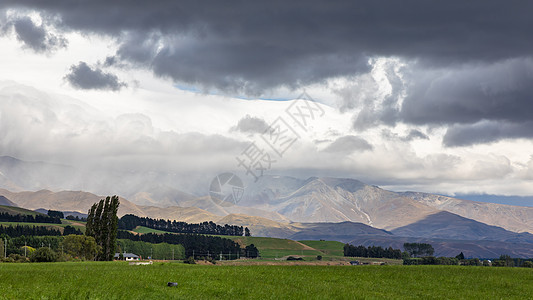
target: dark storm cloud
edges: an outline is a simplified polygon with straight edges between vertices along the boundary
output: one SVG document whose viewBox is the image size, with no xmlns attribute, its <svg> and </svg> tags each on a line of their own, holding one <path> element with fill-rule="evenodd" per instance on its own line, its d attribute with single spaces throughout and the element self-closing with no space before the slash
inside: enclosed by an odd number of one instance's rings
<svg viewBox="0 0 533 300">
<path fill-rule="evenodd" d="M 118 77 L 113 74 L 103 72 L 100 68 L 92 68 L 84 62 L 81 62 L 77 65 L 71 66 L 70 73 L 65 76 L 65 79 L 74 87 L 80 89 L 88 89 L 107 90 L 118 91 L 123 87 L 128 86 L 124 83 L 119 81 Z"/>
<path fill-rule="evenodd" d="M 413 0 L 401 1 L 368 0 L 327 2 L 323 1 L 182 1 L 133 2 L 126 0 L 108 1 L 98 0 L 77 2 L 74 6 L 71 1 L 3 0 L 0 9 L 36 10 L 53 27 L 66 32 L 73 31 L 109 36 L 117 41 L 119 50 L 105 61 L 106 65 L 149 69 L 156 75 L 207 90 L 217 89 L 227 93 L 256 95 L 273 88 L 284 86 L 293 89 L 337 77 L 355 78 L 370 71 L 369 58 L 396 57 L 407 63 L 408 74 L 402 77 L 388 69 L 386 76 L 392 88 L 390 96 L 377 102 L 371 89 L 367 92 L 356 86 L 357 91 L 341 91 L 347 98 L 341 106 L 343 110 L 359 109 L 358 115 L 354 116 L 353 128 L 358 131 L 381 125 L 393 126 L 398 122 L 418 125 L 451 126 L 444 145 L 455 145 L 456 136 L 468 135 L 473 129 L 488 137 L 478 142 L 509 137 L 527 137 L 521 124 L 532 118 L 533 104 L 529 99 L 532 94 L 533 13 L 533 2 L 512 0 L 434 1 Z M 17 32 L 19 38 L 34 49 L 47 44 L 45 29 L 27 21 L 19 22 Z M 513 125 L 521 135 L 503 131 L 491 136 L 489 128 L 481 129 L 477 124 L 483 121 Z M 84 68 L 94 78 L 115 83 L 103 86 L 112 89 L 121 88 L 118 79 L 101 71 Z M 96 86 L 89 81 L 88 87 Z"/>
<path fill-rule="evenodd" d="M 532 99 L 533 91 L 533 62 L 531 58 L 508 60 L 488 65 L 469 65 L 453 71 L 448 69 L 423 71 L 418 73 L 414 79 L 414 84 L 403 103 L 401 115 L 404 121 L 417 124 L 440 124 L 473 123 L 483 120 L 516 121 L 524 121 L 533 119 L 533 103 Z"/>
<path fill-rule="evenodd" d="M 492 0 L 462 1 L 381 1 L 377 0 L 328 2 L 320 1 L 177 1 L 171 0 L 154 2 L 108 1 L 99 0 L 78 2 L 75 6 L 69 1 L 7 0 L 0 5 L 6 8 L 29 8 L 56 17 L 60 28 L 115 36 L 121 44 L 116 58 L 152 69 L 156 74 L 180 81 L 222 89 L 253 93 L 281 85 L 292 87 L 321 81 L 327 78 L 367 72 L 366 58 L 374 56 L 393 56 L 417 60 L 427 65 L 439 66 L 473 61 L 482 62 L 530 55 L 533 43 L 532 18 L 533 3 L 522 1 L 496 1 Z"/>
<path fill-rule="evenodd" d="M 503 139 L 516 138 L 533 138 L 533 121 L 528 121 L 520 123 L 497 122 L 493 121 L 483 121 L 478 123 L 470 125 L 456 125 L 448 128 L 443 140 L 444 145 L 450 147 L 465 146 L 495 142 Z"/>
<path fill-rule="evenodd" d="M 362 138 L 355 136 L 344 136 L 339 138 L 332 143 L 326 148 L 322 151 L 333 153 L 348 153 L 365 151 L 374 149 L 373 147 L 369 142 Z"/>
<path fill-rule="evenodd" d="M 466 65 L 457 69 L 424 70 L 416 73 L 398 116 L 405 122 L 420 125 L 424 124 L 449 126 L 443 141 L 445 146 L 461 146 L 493 142 L 508 138 L 529 138 L 533 137 L 530 120 L 533 120 L 533 60 L 529 58 L 517 58 L 486 65 Z"/>
<path fill-rule="evenodd" d="M 65 48 L 69 42 L 61 36 L 48 32 L 44 25 L 45 24 L 37 25 L 28 17 L 21 17 L 10 21 L 8 25 L 12 25 L 18 40 L 24 43 L 25 46 L 33 50 L 33 51 L 41 53 L 50 52 L 60 48 Z"/>
<path fill-rule="evenodd" d="M 268 125 L 263 119 L 246 115 L 244 118 L 240 119 L 238 123 L 235 127 L 231 128 L 231 131 L 239 131 L 245 133 L 264 133 L 269 127 Z"/>
</svg>

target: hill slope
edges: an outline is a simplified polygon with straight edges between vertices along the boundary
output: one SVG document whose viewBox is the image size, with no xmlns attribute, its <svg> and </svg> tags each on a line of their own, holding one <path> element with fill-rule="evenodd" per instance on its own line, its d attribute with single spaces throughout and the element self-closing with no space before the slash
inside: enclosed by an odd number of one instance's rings
<svg viewBox="0 0 533 300">
<path fill-rule="evenodd" d="M 392 235 L 392 233 L 360 223 L 348 222 L 343 222 L 339 223 L 305 223 L 300 225 L 300 230 L 296 233 L 288 237 L 295 240 L 333 240 L 337 241 L 342 240 L 348 240 L 356 236 L 362 236 L 369 235 L 371 236 Z"/>
<path fill-rule="evenodd" d="M 460 240 L 468 240 L 472 241 L 479 240 L 485 240 L 518 243 L 533 243 L 533 235 L 529 233 L 517 233 L 506 230 L 500 227 L 488 225 L 483 223 L 456 215 L 445 211 L 441 211 L 422 220 L 403 227 L 392 230 L 393 234 L 398 236 L 413 237 L 419 237 L 437 239 Z"/>
<path fill-rule="evenodd" d="M 0 195 L 0 205 L 7 206 L 15 206 L 17 205 L 4 196 Z"/>
<path fill-rule="evenodd" d="M 6 196 L 19 206 L 29 209 L 36 209 L 40 208 L 51 209 L 62 211 L 74 211 L 87 212 L 93 204 L 105 197 L 98 196 L 90 193 L 78 191 L 68 191 L 54 192 L 47 190 L 42 190 L 35 192 L 22 192 L 14 193 L 0 188 L 0 193 Z M 119 215 L 123 215 L 128 213 L 132 213 L 141 216 L 145 216 L 143 212 L 134 204 L 120 197 Z"/>
<path fill-rule="evenodd" d="M 22 208 L 19 207 L 9 206 L 0 205 L 0 212 L 8 213 L 11 215 L 15 215 L 19 214 L 24 215 L 34 215 L 32 216 L 39 215 L 43 215 L 43 214 L 38 212 Z"/>
<path fill-rule="evenodd" d="M 525 207 L 464 200 L 439 195 L 424 193 L 410 192 L 400 193 L 425 205 L 433 207 L 437 209 L 446 211 L 471 219 L 491 225 L 503 227 L 505 229 L 517 232 L 526 232 L 533 233 L 533 207 Z"/>
</svg>

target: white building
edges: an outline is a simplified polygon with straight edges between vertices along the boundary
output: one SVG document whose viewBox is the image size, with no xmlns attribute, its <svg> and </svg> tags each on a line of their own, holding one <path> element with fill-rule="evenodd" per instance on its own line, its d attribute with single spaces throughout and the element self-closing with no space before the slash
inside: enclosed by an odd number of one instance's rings
<svg viewBox="0 0 533 300">
<path fill-rule="evenodd" d="M 140 259 L 140 257 L 138 255 L 130 253 L 123 253 L 122 256 L 123 256 L 123 260 L 130 261 L 139 261 Z M 115 253 L 114 258 L 115 260 L 119 260 L 120 258 L 120 253 Z"/>
</svg>

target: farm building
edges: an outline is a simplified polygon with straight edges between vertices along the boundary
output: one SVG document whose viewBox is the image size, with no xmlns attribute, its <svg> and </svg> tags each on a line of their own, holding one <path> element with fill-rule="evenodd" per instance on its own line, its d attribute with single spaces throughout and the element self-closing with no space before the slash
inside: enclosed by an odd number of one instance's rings
<svg viewBox="0 0 533 300">
<path fill-rule="evenodd" d="M 140 260 L 140 257 L 138 255 L 131 253 L 123 253 L 122 256 L 123 256 L 123 260 L 130 261 L 136 261 Z M 114 258 L 115 260 L 119 260 L 120 258 L 120 253 L 115 253 Z"/>
</svg>

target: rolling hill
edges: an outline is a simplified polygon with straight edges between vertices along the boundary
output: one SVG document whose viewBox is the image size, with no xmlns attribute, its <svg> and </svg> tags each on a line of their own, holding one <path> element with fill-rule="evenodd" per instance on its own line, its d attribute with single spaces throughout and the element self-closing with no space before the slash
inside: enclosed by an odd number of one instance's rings
<svg viewBox="0 0 533 300">
<path fill-rule="evenodd" d="M 87 212 L 92 205 L 104 197 L 98 196 L 90 193 L 78 191 L 68 191 L 54 192 L 47 190 L 42 190 L 35 192 L 11 192 L 4 189 L 0 189 L 0 195 L 4 195 L 19 206 L 29 209 L 40 209 L 38 208 L 52 209 L 62 211 L 72 211 Z M 131 213 L 144 216 L 143 212 L 134 204 L 122 198 L 120 198 L 121 203 L 119 211 L 120 215 Z"/>
<path fill-rule="evenodd" d="M 421 203 L 439 210 L 447 211 L 464 217 L 488 224 L 501 227 L 511 231 L 520 232 L 526 232 L 533 233 L 533 207 L 529 207 L 506 205 L 491 203 L 462 200 L 445 196 L 425 193 L 410 192 L 400 193 Z"/>
<path fill-rule="evenodd" d="M 391 231 L 394 235 L 409 237 L 421 237 L 435 239 L 440 239 L 467 240 L 474 241 L 478 240 L 507 242 L 514 243 L 533 243 L 533 234 L 527 233 L 517 233 L 506 230 L 500 227 L 489 225 L 451 213 L 446 211 L 442 211 L 417 222 L 408 225 Z"/>
<path fill-rule="evenodd" d="M 31 210 L 19 207 L 14 206 L 10 206 L 0 205 L 0 212 L 8 213 L 11 215 L 15 215 L 19 214 L 24 215 L 34 215 L 32 216 L 39 215 L 44 215 L 44 214 Z"/>
<path fill-rule="evenodd" d="M 1 196 L 0 194 L 0 205 L 7 206 L 16 206 L 16 204 L 11 201 L 4 196 Z"/>
<path fill-rule="evenodd" d="M 333 240 L 337 241 L 348 240 L 355 236 L 379 236 L 383 235 L 387 236 L 393 234 L 382 229 L 378 229 L 361 223 L 347 222 L 342 222 L 340 223 L 305 223 L 300 225 L 300 230 L 296 233 L 290 236 L 289 238 L 297 240 Z"/>
</svg>

